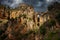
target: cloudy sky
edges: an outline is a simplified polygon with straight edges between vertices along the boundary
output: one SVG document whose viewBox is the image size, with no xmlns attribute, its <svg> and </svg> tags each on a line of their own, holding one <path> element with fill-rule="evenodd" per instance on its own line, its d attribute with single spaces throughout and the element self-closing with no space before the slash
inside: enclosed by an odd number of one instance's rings
<svg viewBox="0 0 60 40">
<path fill-rule="evenodd" d="M 60 2 L 60 0 L 0 0 L 0 3 L 11 7 L 13 8 L 18 6 L 20 2 L 21 3 L 25 3 L 31 5 L 33 5 L 35 11 L 37 11 L 42 12 L 47 10 L 48 5 L 53 4 L 53 2 L 57 2 L 55 1 Z"/>
</svg>

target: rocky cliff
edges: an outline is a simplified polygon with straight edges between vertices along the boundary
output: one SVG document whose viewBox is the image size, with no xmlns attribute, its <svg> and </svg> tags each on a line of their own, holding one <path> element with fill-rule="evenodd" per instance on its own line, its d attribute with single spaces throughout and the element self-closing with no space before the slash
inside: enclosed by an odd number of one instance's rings
<svg viewBox="0 0 60 40">
<path fill-rule="evenodd" d="M 2 40 L 6 39 L 5 40 L 34 40 L 36 36 L 36 39 L 40 39 L 38 38 L 39 36 L 39 34 L 35 36 L 36 31 L 38 34 L 39 29 L 42 24 L 48 20 L 49 20 L 49 15 L 45 13 L 41 13 L 35 12 L 33 7 L 29 5 L 25 4 L 20 4 L 19 7 L 18 7 L 14 9 L 8 8 L 10 7 L 4 7 L 2 4 L 0 7 L 0 26 L 1 24 L 0 28 L 1 27 L 0 31 L 1 29 L 0 33 L 1 31 L 1 35 L 0 39 Z M 45 14 L 46 14 L 46 15 L 45 16 Z M 2 21 L 1 22 L 1 20 L 2 20 Z M 4 25 L 4 26 L 3 27 L 3 25 Z M 28 36 L 25 36 L 26 35 Z M 2 38 L 1 39 L 1 37 L 2 37 Z M 25 37 L 26 37 L 26 38 L 25 39 Z M 32 38 L 32 37 L 33 37 L 34 38 Z M 30 39 L 30 38 L 31 38 L 31 39 Z"/>
</svg>

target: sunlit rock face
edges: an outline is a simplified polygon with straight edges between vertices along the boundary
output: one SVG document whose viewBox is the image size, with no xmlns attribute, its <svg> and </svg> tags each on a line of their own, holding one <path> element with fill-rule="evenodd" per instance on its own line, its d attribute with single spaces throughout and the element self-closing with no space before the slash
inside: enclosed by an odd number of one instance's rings
<svg viewBox="0 0 60 40">
<path fill-rule="evenodd" d="M 34 8 L 31 6 L 26 4 L 20 4 L 18 7 L 18 8 L 15 8 L 15 9 L 10 9 L 9 7 L 7 10 L 6 8 L 2 8 L 2 10 L 0 9 L 2 11 L 3 11 L 6 19 L 8 18 L 12 20 L 13 19 L 16 20 L 17 23 L 25 25 L 27 28 L 26 28 L 27 30 L 33 30 L 36 29 L 36 28 L 39 29 L 39 26 L 44 23 L 47 19 L 46 18 L 47 16 L 42 16 L 43 13 L 41 13 L 39 12 L 39 13 L 34 11 Z M 2 15 L 1 16 L 3 15 L 3 13 L 1 13 Z M 15 23 L 13 22 L 15 24 Z M 3 17 L 4 18 L 4 17 Z M 16 19 L 17 19 L 17 20 Z"/>
<path fill-rule="evenodd" d="M 31 14 L 35 13 L 34 12 L 34 11 L 33 7 L 28 6 L 30 5 L 24 4 L 19 4 L 21 5 L 17 8 L 11 11 L 10 19 L 11 18 L 15 18 L 20 16 L 18 15 L 21 15 L 25 14 L 31 17 L 33 16 Z"/>
<path fill-rule="evenodd" d="M 0 8 L 0 16 L 1 14 L 0 18 L 2 19 L 6 19 L 2 21 L 4 22 L 2 23 L 9 23 L 7 24 L 8 26 L 6 32 L 7 35 L 8 33 L 8 38 L 11 39 L 13 39 L 11 37 L 15 38 L 16 36 L 16 38 L 19 37 L 14 35 L 21 35 L 19 36 L 24 35 L 28 33 L 30 32 L 28 31 L 34 31 L 34 32 L 38 31 L 40 26 L 45 22 L 48 20 L 48 15 L 47 15 L 44 13 L 39 12 L 35 12 L 33 7 L 29 5 L 25 4 L 20 4 L 17 8 L 13 9 L 8 8 L 10 7 L 5 8 L 5 7 Z M 4 13 L 3 14 L 3 12 L 4 12 Z"/>
<path fill-rule="evenodd" d="M 50 15 L 49 17 L 48 13 L 42 13 L 40 16 L 40 26 L 45 22 L 50 19 Z"/>
<path fill-rule="evenodd" d="M 25 25 L 27 30 L 29 31 L 30 30 L 39 29 L 39 28 L 42 24 L 48 20 L 48 15 L 46 14 L 45 16 L 45 13 L 41 13 L 35 12 L 33 7 L 29 5 L 25 4 L 21 4 L 17 7 L 19 8 L 17 8 L 10 10 L 10 19 L 13 19 L 11 18 L 16 19 L 18 19 L 16 20 L 20 22 L 18 23 Z"/>
<path fill-rule="evenodd" d="M 27 28 L 26 27 L 27 31 L 29 30 L 33 30 L 33 26 L 34 24 L 33 20 L 33 16 L 35 13 L 34 12 L 34 8 L 32 6 L 25 4 L 20 4 L 19 7 L 10 11 L 10 19 L 13 19 L 11 18 L 16 19 L 16 17 L 18 22 L 19 20 L 21 25 L 22 24 L 26 26 Z"/>
</svg>

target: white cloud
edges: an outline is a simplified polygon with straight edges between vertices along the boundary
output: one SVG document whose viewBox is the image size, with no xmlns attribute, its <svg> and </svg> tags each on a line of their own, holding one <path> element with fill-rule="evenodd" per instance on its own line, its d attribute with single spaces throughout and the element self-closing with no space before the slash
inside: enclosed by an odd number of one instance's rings
<svg viewBox="0 0 60 40">
<path fill-rule="evenodd" d="M 46 0 L 46 2 L 49 2 L 47 3 L 52 2 L 57 1 L 55 0 Z"/>
<path fill-rule="evenodd" d="M 24 1 L 22 0 L 14 0 L 14 3 L 18 3 L 16 4 L 21 3 Z"/>
<path fill-rule="evenodd" d="M 23 3 L 23 0 L 10 0 L 11 1 L 7 0 L 4 0 L 0 3 L 8 6 L 9 6 L 13 8 L 14 8 L 20 4 L 18 3 Z M 10 2 L 12 1 L 12 3 Z"/>
<path fill-rule="evenodd" d="M 23 0 L 13 0 L 13 3 L 9 6 L 12 7 L 19 5 L 19 3 L 23 3 Z"/>
</svg>

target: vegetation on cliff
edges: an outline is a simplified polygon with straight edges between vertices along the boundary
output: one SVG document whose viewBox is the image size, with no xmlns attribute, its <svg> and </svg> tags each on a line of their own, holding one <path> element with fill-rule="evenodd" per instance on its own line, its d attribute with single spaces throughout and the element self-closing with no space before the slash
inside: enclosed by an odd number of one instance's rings
<svg viewBox="0 0 60 40">
<path fill-rule="evenodd" d="M 35 12 L 33 7 L 29 5 L 24 4 L 20 4 L 22 5 L 17 8 L 13 9 L 12 9 L 8 7 L 6 8 L 5 6 L 1 5 L 0 6 L 0 40 L 60 40 L 60 3 L 55 2 L 52 6 L 51 4 L 48 8 L 48 12 L 47 10 L 46 14 L 45 13 L 41 13 L 43 14 L 42 18 L 45 19 L 46 19 L 45 21 L 43 20 L 42 25 L 39 24 L 42 24 L 38 21 L 42 20 L 40 18 L 42 17 L 38 17 L 39 15 Z M 43 18 L 46 16 L 43 15 L 46 15 L 48 14 L 49 18 L 48 21 L 47 18 Z M 40 14 L 40 16 L 41 16 L 41 15 Z M 44 17 L 43 17 L 43 16 L 44 16 Z"/>
</svg>

